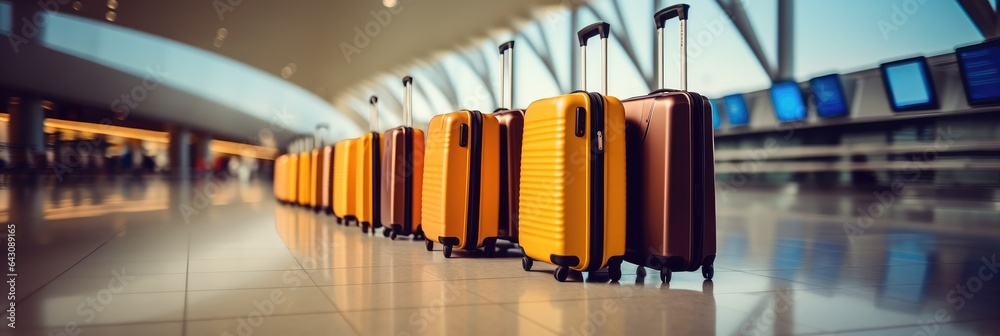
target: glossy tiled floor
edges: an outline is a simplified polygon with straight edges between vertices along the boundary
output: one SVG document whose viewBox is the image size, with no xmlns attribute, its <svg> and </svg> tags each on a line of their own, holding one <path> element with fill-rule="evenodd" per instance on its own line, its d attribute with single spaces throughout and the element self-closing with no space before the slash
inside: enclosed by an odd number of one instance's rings
<svg viewBox="0 0 1000 336">
<path fill-rule="evenodd" d="M 461 253 L 446 261 L 440 251 L 426 252 L 422 243 L 363 235 L 357 227 L 336 226 L 329 217 L 274 203 L 267 183 L 230 181 L 220 184 L 202 182 L 191 184 L 161 179 L 102 179 L 57 183 L 46 178 L 7 179 L 0 193 L 0 221 L 17 225 L 17 335 L 196 335 L 478 335 L 737 334 L 742 335 L 799 334 L 926 335 L 996 334 L 1000 331 L 1000 265 L 992 264 L 1000 247 L 1000 205 L 995 201 L 901 198 L 880 211 L 871 193 L 850 192 L 794 193 L 787 190 L 738 190 L 719 198 L 719 254 L 714 281 L 704 281 L 697 273 L 676 273 L 670 285 L 661 285 L 656 271 L 637 279 L 634 266 L 626 267 L 623 281 L 613 284 L 600 274 L 588 275 L 585 282 L 557 283 L 551 276 L 552 267 L 536 262 L 534 272 L 523 272 L 516 251 L 492 260 Z M 847 231 L 844 223 L 858 223 L 857 207 L 873 208 L 872 221 L 862 215 L 862 225 Z"/>
</svg>

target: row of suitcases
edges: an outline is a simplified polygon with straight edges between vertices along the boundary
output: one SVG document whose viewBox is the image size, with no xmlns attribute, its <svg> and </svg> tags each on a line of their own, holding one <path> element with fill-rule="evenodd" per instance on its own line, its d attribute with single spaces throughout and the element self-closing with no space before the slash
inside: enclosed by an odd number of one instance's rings
<svg viewBox="0 0 1000 336">
<path fill-rule="evenodd" d="M 490 114 L 468 109 L 434 116 L 428 126 L 426 140 L 423 131 L 412 127 L 412 77 L 404 77 L 404 125 L 379 134 L 376 97 L 371 97 L 371 131 L 362 136 L 306 151 L 301 144 L 276 160 L 275 195 L 279 200 L 333 213 L 340 224 L 359 224 L 366 233 L 384 226 L 383 234 L 392 238 L 411 235 L 425 241 L 428 252 L 438 243 L 443 245 L 444 256 L 450 257 L 453 248 L 495 254 L 498 238 L 519 244 L 523 252 L 522 266 L 527 272 L 537 260 L 557 265 L 554 278 L 564 282 L 571 272 L 592 272 L 606 269 L 612 281 L 622 278 L 622 261 L 638 264 L 640 275 L 645 273 L 643 266 L 660 269 L 663 282 L 668 282 L 673 271 L 698 271 L 711 280 L 716 248 L 712 107 L 704 96 L 686 90 L 686 28 L 689 6 L 681 3 L 656 12 L 658 84 L 663 88 L 663 54 L 664 22 L 680 19 L 681 45 L 681 90 L 659 89 L 647 95 L 623 100 L 607 95 L 607 46 L 611 26 L 601 21 L 578 31 L 582 83 L 586 83 L 586 49 L 589 39 L 600 37 L 602 56 L 602 92 L 579 91 L 533 102 L 526 110 L 513 109 L 513 41 L 500 45 L 502 108 Z"/>
</svg>

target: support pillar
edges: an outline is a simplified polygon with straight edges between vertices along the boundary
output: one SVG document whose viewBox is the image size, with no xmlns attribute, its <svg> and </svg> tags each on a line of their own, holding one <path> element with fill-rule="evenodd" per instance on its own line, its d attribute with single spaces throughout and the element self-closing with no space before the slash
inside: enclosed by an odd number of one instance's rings
<svg viewBox="0 0 1000 336">
<path fill-rule="evenodd" d="M 40 169 L 46 167 L 44 122 L 45 118 L 45 111 L 42 105 L 42 99 L 35 97 L 13 97 L 8 100 L 8 112 L 10 117 L 8 129 L 10 148 L 10 167 L 14 169 L 28 169 L 35 168 Z"/>
<path fill-rule="evenodd" d="M 169 145 L 168 149 L 169 159 L 169 166 L 171 174 L 178 177 L 187 178 L 191 176 L 192 161 L 191 160 L 191 132 L 188 127 L 180 126 L 172 126 L 168 129 L 169 135 Z"/>
<path fill-rule="evenodd" d="M 794 5 L 792 0 L 778 0 L 777 18 L 778 20 L 777 29 L 778 41 L 777 45 L 778 49 L 777 56 L 777 72 L 776 77 L 777 81 L 794 80 L 794 56 L 795 52 L 794 41 L 795 20 L 794 11 Z"/>
</svg>

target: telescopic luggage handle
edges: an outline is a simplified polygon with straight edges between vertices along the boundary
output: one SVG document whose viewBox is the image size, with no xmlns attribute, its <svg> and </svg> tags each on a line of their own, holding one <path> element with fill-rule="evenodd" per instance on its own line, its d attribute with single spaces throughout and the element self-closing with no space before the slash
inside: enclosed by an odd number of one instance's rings
<svg viewBox="0 0 1000 336">
<path fill-rule="evenodd" d="M 499 46 L 500 62 L 501 95 L 500 100 L 500 109 L 513 109 L 513 83 L 514 79 L 513 70 L 514 63 L 513 58 L 513 53 L 514 41 L 509 41 Z"/>
<path fill-rule="evenodd" d="M 406 76 L 401 80 L 404 86 L 403 109 L 404 127 L 412 127 L 412 98 L 413 78 L 410 76 Z"/>
<path fill-rule="evenodd" d="M 329 125 L 325 123 L 321 123 L 316 125 L 314 137 L 317 148 L 322 148 L 327 142 L 327 136 Z"/>
<path fill-rule="evenodd" d="M 578 33 L 578 37 L 581 50 L 581 88 L 586 91 L 587 81 L 587 63 L 586 50 L 587 42 L 591 37 L 600 36 L 601 42 L 601 52 L 602 58 L 601 69 L 602 95 L 607 95 L 608 89 L 607 81 L 608 73 L 608 59 L 607 43 L 610 32 L 610 24 L 603 22 L 598 22 L 581 29 Z"/>
<path fill-rule="evenodd" d="M 686 44 L 687 31 L 686 27 L 690 5 L 686 4 L 676 4 L 663 9 L 654 14 L 654 19 L 656 27 L 657 43 L 656 51 L 657 73 L 657 83 L 660 89 L 664 89 L 666 85 L 665 80 L 664 33 L 664 26 L 666 21 L 676 18 L 680 19 L 680 89 L 686 91 L 687 89 L 687 42 Z"/>
<path fill-rule="evenodd" d="M 370 110 L 370 117 L 369 121 L 370 127 L 370 132 L 378 132 L 379 127 L 378 120 L 378 100 L 377 96 L 373 95 L 369 98 Z"/>
</svg>

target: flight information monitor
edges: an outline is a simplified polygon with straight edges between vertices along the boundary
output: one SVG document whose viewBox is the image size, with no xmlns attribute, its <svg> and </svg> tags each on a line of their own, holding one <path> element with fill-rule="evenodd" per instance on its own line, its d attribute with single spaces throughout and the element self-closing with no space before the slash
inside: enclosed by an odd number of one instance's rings
<svg viewBox="0 0 1000 336">
<path fill-rule="evenodd" d="M 968 103 L 974 105 L 1000 104 L 1000 39 L 976 45 L 959 48 L 956 52 Z"/>
<path fill-rule="evenodd" d="M 735 94 L 723 98 L 723 100 L 727 114 L 729 125 L 733 127 L 747 126 L 749 122 L 749 112 L 746 103 L 742 94 Z"/>
<path fill-rule="evenodd" d="M 790 81 L 774 84 L 770 91 L 773 105 L 777 117 L 780 122 L 789 122 L 805 120 L 807 116 L 807 110 L 798 83 Z"/>
<path fill-rule="evenodd" d="M 884 64 L 880 66 L 884 84 L 892 109 L 897 112 L 921 110 L 931 110 L 939 108 L 938 101 L 933 82 L 927 62 L 925 57 L 917 57 Z"/>
<path fill-rule="evenodd" d="M 810 85 L 814 98 L 817 110 L 819 116 L 825 118 L 841 117 L 849 114 L 848 103 L 840 80 L 840 76 L 836 74 L 819 77 L 810 80 Z"/>
<path fill-rule="evenodd" d="M 712 107 L 712 117 L 713 129 L 717 130 L 721 127 L 721 123 L 720 114 L 718 108 L 718 106 L 715 99 L 710 99 L 711 109 Z"/>
</svg>

